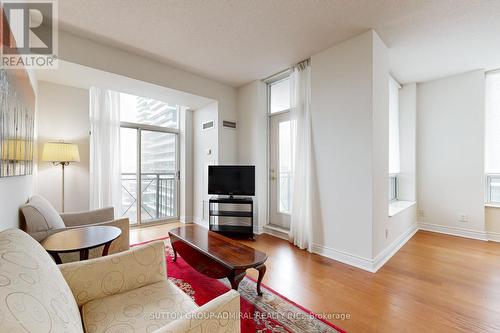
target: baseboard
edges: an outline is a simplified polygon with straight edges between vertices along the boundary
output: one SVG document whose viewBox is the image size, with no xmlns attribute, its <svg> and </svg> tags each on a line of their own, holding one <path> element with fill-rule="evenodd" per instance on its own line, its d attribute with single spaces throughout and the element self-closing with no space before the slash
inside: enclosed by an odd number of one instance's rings
<svg viewBox="0 0 500 333">
<path fill-rule="evenodd" d="M 204 228 L 208 228 L 208 224 L 209 225 L 207 220 L 203 220 L 196 217 L 194 217 L 193 220 L 194 223 L 204 227 Z"/>
<path fill-rule="evenodd" d="M 379 270 L 382 266 L 408 242 L 419 229 L 416 223 L 415 223 L 405 232 L 380 253 L 376 256 L 373 262 L 373 271 L 375 272 Z"/>
<path fill-rule="evenodd" d="M 374 273 L 378 271 L 392 256 L 398 252 L 398 250 L 406 244 L 418 230 L 417 224 L 414 224 L 406 231 L 373 259 L 371 259 L 351 254 L 331 248 L 322 245 L 316 244 L 313 245 L 313 252 L 340 262 Z"/>
<path fill-rule="evenodd" d="M 267 225 L 263 227 L 263 232 L 265 233 L 287 241 L 289 240 L 289 236 L 287 231 L 281 230 L 278 228 L 271 226 Z"/>
<path fill-rule="evenodd" d="M 180 221 L 184 223 L 193 223 L 194 221 L 194 220 L 193 216 L 180 216 Z"/>
<path fill-rule="evenodd" d="M 429 223 L 419 222 L 418 225 L 420 230 L 435 232 L 449 235 L 456 236 L 473 239 L 486 241 L 490 240 L 489 237 L 489 233 L 485 231 L 479 231 L 475 230 L 456 227 L 446 226 L 433 224 Z"/>
<path fill-rule="evenodd" d="M 254 234 L 255 234 L 259 235 L 264 233 L 264 228 L 261 226 L 255 226 L 254 224 Z"/>
<path fill-rule="evenodd" d="M 500 242 L 500 233 L 496 232 L 487 232 L 488 236 L 488 239 L 489 241 Z"/>
<path fill-rule="evenodd" d="M 355 255 L 351 254 L 322 245 L 314 244 L 313 247 L 313 253 L 315 253 L 346 264 L 352 266 L 371 272 L 373 272 L 373 263 L 370 259 Z"/>
</svg>

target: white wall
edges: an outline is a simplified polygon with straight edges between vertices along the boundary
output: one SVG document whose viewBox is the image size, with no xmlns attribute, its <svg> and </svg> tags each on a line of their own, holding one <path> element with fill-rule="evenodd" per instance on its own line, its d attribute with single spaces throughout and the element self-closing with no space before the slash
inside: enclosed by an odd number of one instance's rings
<svg viewBox="0 0 500 333">
<path fill-rule="evenodd" d="M 373 193 L 372 197 L 373 223 L 372 233 L 373 241 L 372 252 L 370 258 L 374 257 L 384 250 L 389 244 L 389 233 L 385 230 L 389 230 L 388 203 L 389 146 L 389 71 L 388 50 L 385 44 L 376 33 L 372 31 L 372 104 L 372 175 Z"/>
<path fill-rule="evenodd" d="M 217 125 L 218 121 L 218 103 L 215 102 L 194 111 L 193 119 L 194 149 L 193 157 L 194 161 L 193 182 L 194 193 L 193 206 L 194 222 L 208 226 L 208 165 L 216 165 L 219 161 L 218 133 L 219 129 Z M 214 121 L 214 127 L 206 130 L 202 130 L 202 124 L 208 121 Z M 210 154 L 207 153 L 210 149 Z"/>
<path fill-rule="evenodd" d="M 311 91 L 312 129 L 318 179 L 321 220 L 315 223 L 314 240 L 317 248 L 333 252 L 341 252 L 364 258 L 372 258 L 372 206 L 373 202 L 372 165 L 372 120 L 373 115 L 372 86 L 372 49 L 373 33 L 367 32 L 315 55 L 311 59 L 312 72 Z"/>
<path fill-rule="evenodd" d="M 486 207 L 485 210 L 485 218 L 486 230 L 488 234 L 488 238 L 495 241 L 500 242 L 500 207 Z"/>
<path fill-rule="evenodd" d="M 65 211 L 69 212 L 76 211 L 84 211 L 89 209 L 89 133 L 90 129 L 89 116 L 89 95 L 88 90 L 61 85 L 43 81 L 39 81 L 38 112 L 37 118 L 38 136 L 38 156 L 37 193 L 48 199 L 56 209 L 61 212 L 61 166 L 54 166 L 48 162 L 41 162 L 41 156 L 44 142 L 63 140 L 69 142 L 78 144 L 80 156 L 80 162 L 71 163 L 65 170 Z"/>
<path fill-rule="evenodd" d="M 410 84 L 403 85 L 399 91 L 399 111 L 400 145 L 400 165 L 399 188 L 399 200 L 416 202 L 416 114 L 417 100 L 416 102 L 417 91 L 415 82 Z M 379 226 L 378 230 L 374 235 L 379 245 L 375 244 L 374 251 L 375 264 L 377 268 L 381 266 L 385 260 L 389 259 L 390 253 L 398 250 L 417 230 L 416 215 L 416 206 L 415 204 L 401 211 L 396 214 L 385 219 Z M 388 194 L 387 186 L 384 194 L 377 195 L 380 199 Z M 384 182 L 388 184 L 387 177 Z"/>
<path fill-rule="evenodd" d="M 483 232 L 485 228 L 484 201 L 484 72 L 479 70 L 420 84 L 418 86 L 418 198 L 419 222 L 433 226 L 443 226 L 449 228 L 457 228 Z M 459 217 L 462 213 L 468 216 L 468 222 L 459 222 Z"/>
<path fill-rule="evenodd" d="M 20 214 L 19 207 L 26 203 L 33 192 L 33 175 L 23 176 L 0 178 L 0 231 L 10 228 L 20 228 Z"/>
<path fill-rule="evenodd" d="M 238 104 L 237 108 L 238 112 L 238 162 L 247 165 L 255 165 L 256 169 L 256 200 L 254 204 L 254 228 L 255 232 L 260 233 L 263 227 L 268 223 L 267 206 L 268 199 L 267 182 L 268 178 L 267 167 L 267 131 L 268 121 L 266 100 L 267 100 L 266 84 L 259 80 L 250 83 L 238 89 Z"/>
<path fill-rule="evenodd" d="M 212 99 L 218 101 L 219 128 L 222 124 L 222 120 L 237 121 L 236 110 L 236 89 L 226 85 L 167 65 L 162 63 L 102 44 L 64 32 L 59 33 L 59 57 L 64 60 L 128 77 Z M 218 145 L 220 149 L 220 160 L 225 163 L 234 163 L 237 159 L 237 151 L 236 134 L 231 132 L 222 132 L 218 138 Z"/>
<path fill-rule="evenodd" d="M 400 155 L 399 196 L 400 200 L 409 201 L 416 201 L 416 177 L 417 173 L 416 154 L 417 139 L 416 135 L 417 119 L 417 87 L 416 83 L 404 84 L 399 91 L 399 114 L 400 136 Z"/>
</svg>

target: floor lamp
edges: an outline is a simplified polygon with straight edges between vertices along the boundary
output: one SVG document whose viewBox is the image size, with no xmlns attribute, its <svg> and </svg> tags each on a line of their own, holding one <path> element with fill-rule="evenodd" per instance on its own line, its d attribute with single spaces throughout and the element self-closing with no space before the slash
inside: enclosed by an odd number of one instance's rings
<svg viewBox="0 0 500 333">
<path fill-rule="evenodd" d="M 79 162 L 80 158 L 77 144 L 68 143 L 62 142 L 49 142 L 44 144 L 42 156 L 42 161 L 52 162 L 54 166 L 61 165 L 62 169 L 62 212 L 64 212 L 64 188 L 65 190 L 64 181 L 64 175 L 65 167 L 69 165 L 72 162 Z"/>
</svg>

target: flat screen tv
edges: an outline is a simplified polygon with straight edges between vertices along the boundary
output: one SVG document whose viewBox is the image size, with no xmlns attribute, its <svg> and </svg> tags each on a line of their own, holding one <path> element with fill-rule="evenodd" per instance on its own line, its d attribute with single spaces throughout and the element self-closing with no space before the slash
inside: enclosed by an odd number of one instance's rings
<svg viewBox="0 0 500 333">
<path fill-rule="evenodd" d="M 227 195 L 231 196 L 236 195 L 255 195 L 255 166 L 216 165 L 218 166 L 209 166 L 208 175 L 208 194 L 217 195 Z"/>
</svg>

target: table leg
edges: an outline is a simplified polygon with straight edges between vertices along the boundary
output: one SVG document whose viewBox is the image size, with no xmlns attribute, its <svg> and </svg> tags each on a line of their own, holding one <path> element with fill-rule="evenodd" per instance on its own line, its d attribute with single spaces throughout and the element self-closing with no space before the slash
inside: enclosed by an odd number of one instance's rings
<svg viewBox="0 0 500 333">
<path fill-rule="evenodd" d="M 58 253 L 56 252 L 49 252 L 50 254 L 53 258 L 56 264 L 62 264 L 62 261 Z"/>
<path fill-rule="evenodd" d="M 177 252 L 173 246 L 172 245 L 172 249 L 174 254 L 173 262 L 176 262 L 177 258 Z"/>
<path fill-rule="evenodd" d="M 229 274 L 228 279 L 231 285 L 232 289 L 237 290 L 238 290 L 238 288 L 239 284 L 245 275 L 246 273 L 246 271 L 236 270 L 237 271 L 232 271 L 230 275 Z"/>
<path fill-rule="evenodd" d="M 87 249 L 84 249 L 80 250 L 80 261 L 84 260 L 88 260 L 89 254 L 89 250 Z"/>
<path fill-rule="evenodd" d="M 262 297 L 261 284 L 263 277 L 266 271 L 266 266 L 263 264 L 255 268 L 257 269 L 259 273 L 257 283 L 257 294 Z"/>
<path fill-rule="evenodd" d="M 105 244 L 103 249 L 102 254 L 103 257 L 108 255 L 109 249 L 112 241 L 111 241 L 109 242 L 108 242 Z"/>
</svg>

